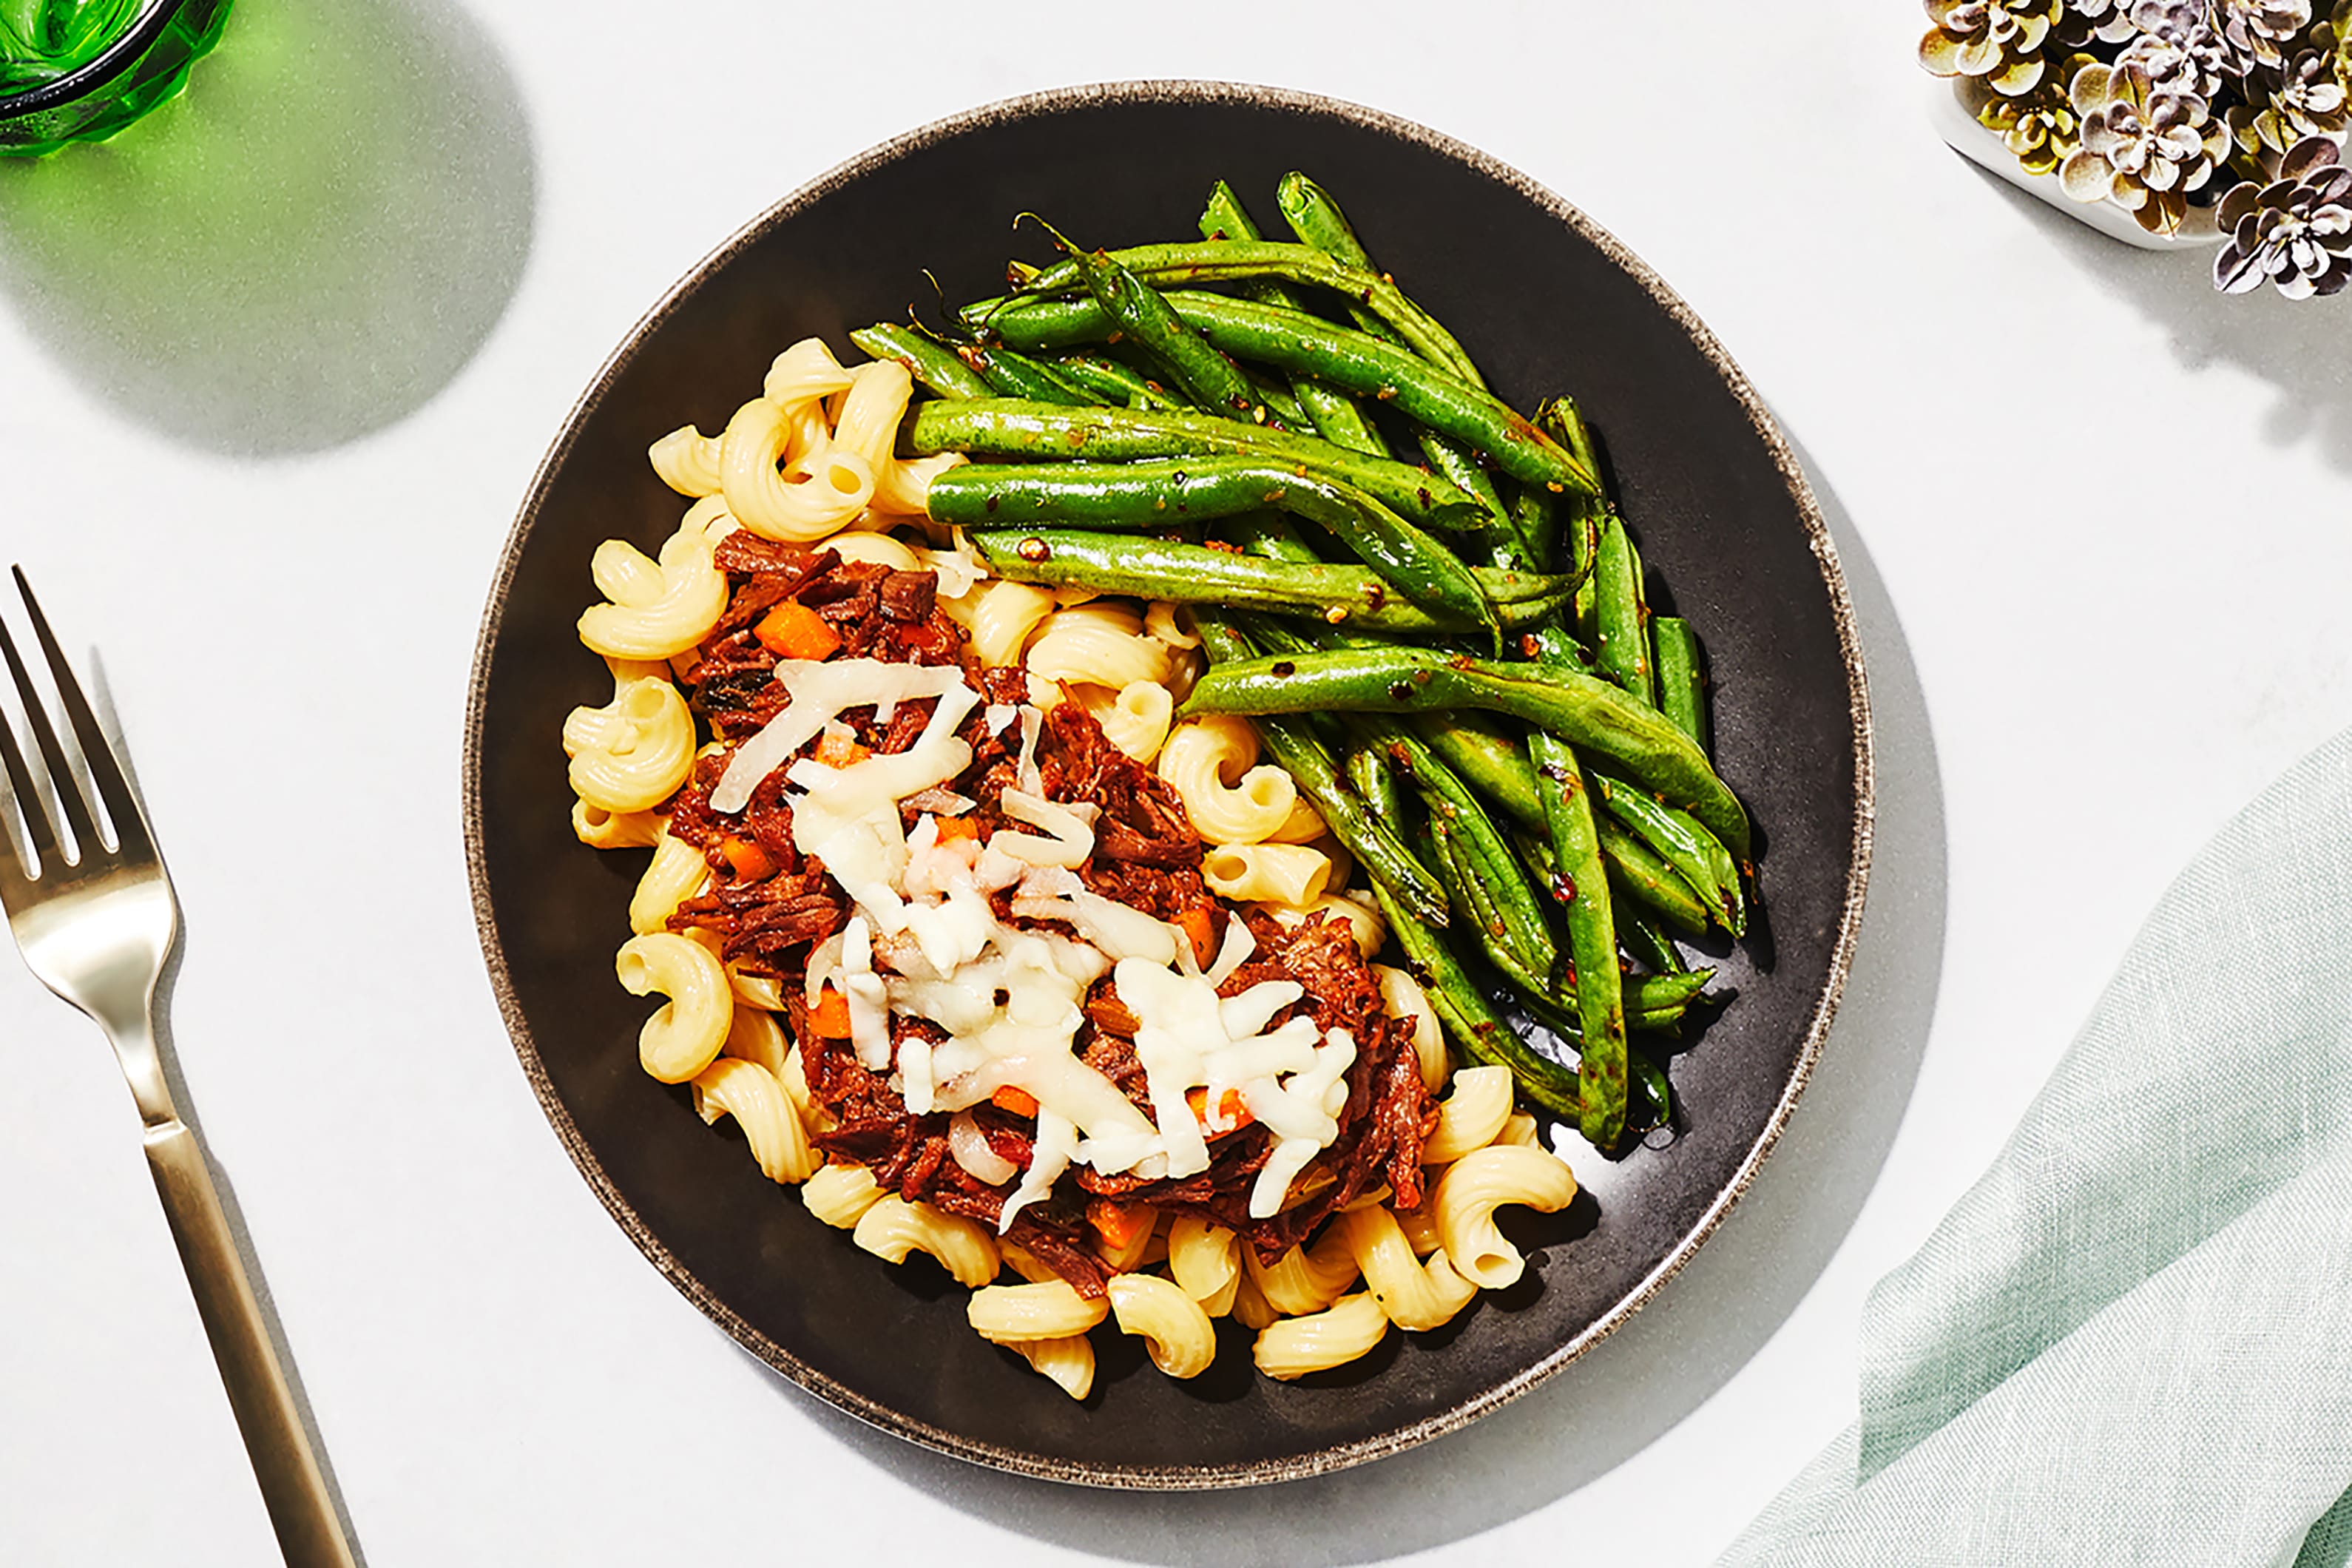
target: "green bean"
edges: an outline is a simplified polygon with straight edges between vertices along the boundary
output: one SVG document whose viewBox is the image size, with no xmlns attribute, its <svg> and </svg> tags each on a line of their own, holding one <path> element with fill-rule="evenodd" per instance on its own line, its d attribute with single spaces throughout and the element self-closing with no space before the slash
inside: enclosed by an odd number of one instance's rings
<svg viewBox="0 0 2352 1568">
<path fill-rule="evenodd" d="M 1479 624 L 1449 609 L 1433 610 L 1406 600 L 1381 574 L 1368 567 L 1287 563 L 1155 538 L 1059 529 L 975 531 L 971 539 L 998 574 L 1018 581 L 1189 603 L 1223 603 L 1403 636 L 1422 636 L 1475 629 Z M 1480 594 L 1480 609 L 1507 627 L 1540 621 L 1556 613 L 1564 597 L 1561 594 L 1496 603 L 1495 598 L 1520 591 L 1523 579 L 1481 568 L 1466 570 Z"/>
<path fill-rule="evenodd" d="M 1370 256 L 1339 207 L 1318 184 L 1301 173 L 1293 172 L 1285 175 L 1277 187 L 1277 205 L 1302 244 L 1326 255 L 1360 275 L 1387 279 L 1373 268 Z M 1485 383 L 1472 360 L 1449 333 L 1425 346 L 1401 333 L 1401 341 L 1453 375 L 1483 388 Z M 1377 320 L 1400 331 L 1400 326 L 1374 309 L 1374 299 L 1359 297 L 1351 300 L 1351 313 L 1369 331 Z"/>
<path fill-rule="evenodd" d="M 1580 1110 L 1575 1071 L 1535 1051 L 1516 1033 L 1459 963 L 1450 948 L 1376 882 L 1373 889 L 1390 928 L 1423 984 L 1445 1034 L 1452 1037 L 1463 1057 L 1478 1065 L 1506 1067 L 1526 1099 L 1563 1120 L 1575 1120 Z"/>
<path fill-rule="evenodd" d="M 1101 309 L 1114 334 L 1130 341 L 1167 370 L 1176 384 L 1203 408 L 1244 423 L 1265 425 L 1273 418 L 1258 392 L 1221 348 L 1206 342 L 1177 314 L 1172 301 L 1105 251 L 1079 249 L 1045 225 L 1066 253 L 1072 274 Z M 993 318 L 990 325 L 1002 331 Z"/>
<path fill-rule="evenodd" d="M 1378 885 L 1388 889 L 1423 921 L 1443 927 L 1448 923 L 1445 891 L 1390 829 L 1381 824 L 1349 790 L 1332 758 L 1305 722 L 1277 718 L 1255 721 L 1264 750 L 1292 776 L 1298 792 L 1313 805 L 1328 829 Z"/>
<path fill-rule="evenodd" d="M 1745 810 L 1687 737 L 1654 711 L 1605 682 L 1558 663 L 1507 665 L 1421 648 L 1392 647 L 1349 648 L 1277 660 L 1265 658 L 1215 668 L 1201 680 L 1184 703 L 1183 712 L 1418 711 L 1469 707 L 1509 713 L 1618 763 L 1630 781 L 1693 813 L 1736 855 L 1746 854 L 1750 834 Z"/>
<path fill-rule="evenodd" d="M 1736 937 L 1745 934 L 1745 909 L 1738 868 L 1729 854 L 1706 827 L 1687 814 L 1659 802 L 1633 786 L 1596 773 L 1591 784 L 1607 812 L 1662 858 L 1706 902 L 1714 918 Z"/>
<path fill-rule="evenodd" d="M 1020 398 L 1070 406 L 1093 407 L 1100 401 L 1093 392 L 1048 363 L 997 345 L 968 345 L 958 350 L 959 358 L 985 382 L 990 395 Z"/>
<path fill-rule="evenodd" d="M 1214 293 L 1176 292 L 1158 297 L 1213 351 L 1322 380 L 1330 385 L 1390 403 L 1403 414 L 1492 458 L 1496 466 L 1517 479 L 1584 493 L 1595 493 L 1598 483 L 1569 452 L 1526 418 L 1481 388 L 1433 366 L 1406 349 L 1305 313 Z M 1129 330 L 1116 314 L 1076 301 L 1030 300 L 1004 307 L 989 317 L 988 328 L 1014 347 L 1032 352 L 1104 341 Z"/>
<path fill-rule="evenodd" d="M 1635 1050 L 1630 1057 L 1634 1086 L 1641 1092 L 1647 1126 L 1654 1128 L 1672 1127 L 1673 1101 L 1666 1074 L 1644 1051 Z"/>
<path fill-rule="evenodd" d="M 1667 864 L 1636 838 L 1606 821 L 1597 823 L 1599 842 L 1607 861 L 1611 886 L 1653 910 L 1674 928 L 1693 938 L 1704 934 L 1711 921 L 1706 902 Z"/>
<path fill-rule="evenodd" d="M 1646 705 L 1656 708 L 1657 694 L 1650 652 L 1648 613 L 1642 595 L 1640 559 L 1620 520 L 1612 513 L 1602 521 L 1594 574 L 1596 595 L 1596 640 L 1601 672 Z"/>
<path fill-rule="evenodd" d="M 1322 559 L 1310 546 L 1290 517 L 1276 510 L 1265 510 L 1243 513 L 1223 530 L 1229 542 L 1239 546 L 1245 552 L 1272 560 L 1307 564 L 1322 564 Z"/>
<path fill-rule="evenodd" d="M 1706 697 L 1702 679 L 1699 645 L 1687 622 L 1680 617 L 1654 616 L 1652 622 L 1662 712 L 1704 751 L 1706 746 Z"/>
<path fill-rule="evenodd" d="M 1427 810 L 1433 832 L 1441 832 L 1459 845 L 1464 865 L 1474 873 L 1472 896 L 1483 911 L 1490 910 L 1499 927 L 1496 933 L 1538 979 L 1538 990 L 1554 986 L 1559 952 L 1544 918 L 1542 899 L 1528 881 L 1524 870 L 1475 796 L 1415 734 L 1393 721 L 1368 716 L 1358 721 L 1360 727 L 1412 779 Z"/>
<path fill-rule="evenodd" d="M 1277 382 L 1273 378 L 1244 367 L 1244 375 L 1267 410 L 1272 420 L 1289 429 L 1304 432 L 1314 431 L 1316 427 L 1310 416 L 1288 384 Z"/>
<path fill-rule="evenodd" d="M 1359 746 L 1349 755 L 1344 768 L 1350 784 L 1374 814 L 1391 831 L 1402 834 L 1405 826 L 1402 791 L 1394 767 L 1378 746 Z"/>
<path fill-rule="evenodd" d="M 1559 498 L 1543 486 L 1520 486 L 1512 500 L 1510 514 L 1517 542 L 1528 553 L 1530 570 L 1552 570 L 1559 564 L 1560 531 Z"/>
<path fill-rule="evenodd" d="M 1616 911 L 1620 940 L 1629 952 L 1657 973 L 1687 973 L 1687 964 L 1673 942 L 1645 913 L 1626 908 Z"/>
<path fill-rule="evenodd" d="M 895 360 L 906 366 L 916 380 L 942 397 L 955 400 L 989 397 L 992 394 L 988 383 L 963 363 L 952 348 L 914 327 L 884 322 L 850 331 L 851 342 L 874 360 Z"/>
<path fill-rule="evenodd" d="M 1378 276 L 1369 255 L 1336 203 L 1309 178 L 1294 171 L 1282 181 L 1277 201 L 1299 240 L 1365 273 Z M 1472 446 L 1447 435 L 1425 428 L 1418 433 L 1422 448 L 1433 469 L 1476 499 L 1533 558 L 1521 562 L 1501 563 L 1541 570 L 1549 565 L 1515 516 L 1503 506 L 1492 482 L 1478 465 Z M 1357 302 L 1349 312 L 1363 331 L 1415 352 L 1439 368 L 1483 390 L 1486 384 L 1472 361 L 1450 337 L 1435 352 L 1405 339 L 1393 326 Z"/>
<path fill-rule="evenodd" d="M 1443 528 L 1476 504 L 1455 488 L 1416 467 L 1345 450 L 1319 438 L 1273 431 L 1194 412 L 1104 408 L 1083 410 L 1020 400 L 986 399 L 919 404 L 913 411 L 905 431 L 912 453 L 919 456 L 951 450 L 986 456 L 1105 461 L 1152 458 L 1202 458 L 1220 455 L 1270 456 L 1363 490 L 1419 526 Z"/>
<path fill-rule="evenodd" d="M 1334 290 L 1389 326 L 1415 353 L 1459 375 L 1470 362 L 1450 333 L 1404 295 L 1389 278 L 1344 263 L 1318 247 L 1259 240 L 1251 224 L 1249 235 L 1228 232 L 1227 238 L 1135 247 L 1108 253 L 1110 259 L 1143 282 L 1162 290 L 1196 285 L 1269 279 Z M 1048 295 L 1087 286 L 1080 269 L 1068 259 L 1043 270 L 1022 285 L 1023 293 Z M 1217 195 L 1213 191 L 1210 212 L 1218 210 Z M 1240 211 L 1236 201 L 1227 209 L 1229 217 Z M 1202 227 L 1209 226 L 1209 213 L 1203 212 Z"/>
<path fill-rule="evenodd" d="M 1419 734 L 1448 766 L 1518 823 L 1540 831 L 1547 826 L 1534 767 L 1519 742 L 1485 716 L 1474 711 L 1424 714 L 1412 722 Z"/>
<path fill-rule="evenodd" d="M 1193 624 L 1202 641 L 1202 652 L 1210 665 L 1246 660 L 1256 657 L 1258 650 L 1230 614 L 1200 607 L 1193 612 Z"/>
<path fill-rule="evenodd" d="M 1047 362 L 1066 380 L 1093 393 L 1097 401 L 1143 410 L 1178 410 L 1189 405 L 1133 368 L 1108 356 L 1065 353 Z"/>
<path fill-rule="evenodd" d="M 1131 465 L 989 466 L 974 478 L 969 464 L 938 477 L 928 507 L 935 521 L 975 526 L 997 526 L 1031 521 L 1126 527 L 1164 525 L 1181 519 L 1205 521 L 1272 506 L 1304 516 L 1328 528 L 1391 588 L 1443 621 L 1500 632 L 1484 584 L 1447 547 L 1363 491 L 1315 474 L 1301 475 L 1262 458 L 1232 458 Z M 1535 596 L 1553 597 L 1571 590 L 1566 579 L 1521 578 Z"/>
<path fill-rule="evenodd" d="M 1555 893 L 1566 908 L 1571 971 L 1581 1043 L 1582 1114 L 1579 1128 L 1587 1140 L 1603 1150 L 1613 1145 L 1623 1130 L 1627 1074 L 1626 1011 L 1617 958 L 1618 940 L 1600 842 L 1588 791 L 1570 745 L 1540 729 L 1529 736 L 1529 755 L 1544 784 L 1539 793 L 1557 865 Z"/>
<path fill-rule="evenodd" d="M 1388 447 L 1351 398 L 1309 378 L 1293 377 L 1289 388 L 1305 418 L 1323 438 L 1348 448 L 1384 458 L 1390 455 Z M 1204 240 L 1257 242 L 1263 237 L 1228 184 L 1221 179 L 1214 184 L 1199 222 Z M 1249 297 L 1290 309 L 1306 310 L 1306 305 L 1288 285 L 1275 281 L 1259 281 L 1244 290 Z"/>
</svg>

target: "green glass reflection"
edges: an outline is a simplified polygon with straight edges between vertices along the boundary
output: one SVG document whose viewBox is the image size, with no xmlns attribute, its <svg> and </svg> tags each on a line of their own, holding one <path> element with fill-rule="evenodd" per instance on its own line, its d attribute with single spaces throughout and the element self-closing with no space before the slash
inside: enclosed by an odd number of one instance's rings
<svg viewBox="0 0 2352 1568">
<path fill-rule="evenodd" d="M 100 140 L 113 134 L 180 90 L 193 62 L 215 45 L 230 9 L 230 0 L 0 0 L 0 154 L 39 154 L 73 141 Z"/>
</svg>

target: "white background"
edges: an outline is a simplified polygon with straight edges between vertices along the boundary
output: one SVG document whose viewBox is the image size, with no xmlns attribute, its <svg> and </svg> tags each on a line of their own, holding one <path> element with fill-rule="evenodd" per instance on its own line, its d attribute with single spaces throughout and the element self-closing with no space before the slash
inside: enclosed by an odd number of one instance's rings
<svg viewBox="0 0 2352 1568">
<path fill-rule="evenodd" d="M 1708 1560 L 1853 1414 L 1860 1308 L 1994 1154 L 2175 868 L 2269 778 L 2352 717 L 2345 308 L 2211 295 L 2199 259 L 2130 252 L 2000 186 L 1940 146 L 1922 121 L 1916 9 L 1879 4 L 1599 4 L 1151 7 L 797 6 L 708 1 L 349 0 L 302 19 L 286 0 L 248 0 L 188 98 L 109 150 L 0 169 L 0 553 L 26 564 L 71 647 L 98 646 L 188 914 L 175 1023 L 187 1087 L 244 1211 L 369 1560 L 384 1564 L 699 1563 L 940 1550 L 960 1563 Z M 772 200 L 866 146 L 940 115 L 1028 89 L 1142 75 L 1267 81 L 1377 105 L 1483 147 L 1564 194 L 1653 263 L 1711 324 L 1777 410 L 1816 475 L 1861 605 L 1882 729 L 1880 865 L 1847 1009 L 1790 1134 L 1721 1233 L 1664 1295 L 1582 1363 L 1465 1435 L 1330 1480 L 1218 1497 L 1126 1499 L 1007 1480 L 870 1434 L 769 1374 L 658 1278 L 602 1211 L 545 1125 L 499 1026 L 468 913 L 457 797 L 465 679 L 488 581 L 533 465 L 594 367 L 670 281 Z M 129 1100 L 96 1032 L 0 960 L 0 1562 L 245 1564 L 274 1560 L 268 1528 L 144 1170 Z"/>
</svg>

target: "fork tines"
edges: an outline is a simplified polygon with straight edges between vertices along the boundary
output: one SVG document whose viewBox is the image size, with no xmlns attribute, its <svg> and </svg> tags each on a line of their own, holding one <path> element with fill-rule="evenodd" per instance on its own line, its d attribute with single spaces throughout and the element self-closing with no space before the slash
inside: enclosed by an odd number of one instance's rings
<svg viewBox="0 0 2352 1568">
<path fill-rule="evenodd" d="M 68 862 L 26 760 L 4 711 L 0 711 L 0 761 L 18 808 L 34 863 L 24 867 L 25 875 L 56 875 L 68 866 L 85 867 L 127 853 L 134 857 L 152 852 L 136 803 L 116 758 L 20 567 L 11 570 L 83 760 L 113 834 L 115 852 L 110 856 L 70 762 L 4 620 L 0 620 L 0 656 L 5 658 L 59 811 L 76 848 Z"/>
</svg>

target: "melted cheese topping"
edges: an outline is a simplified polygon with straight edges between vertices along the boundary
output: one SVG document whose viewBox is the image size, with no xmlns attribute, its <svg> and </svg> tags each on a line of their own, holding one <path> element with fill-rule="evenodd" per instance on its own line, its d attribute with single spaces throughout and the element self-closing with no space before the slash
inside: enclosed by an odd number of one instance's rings
<svg viewBox="0 0 2352 1568">
<path fill-rule="evenodd" d="M 1216 962 L 1203 973 L 1181 930 L 1087 889 L 1076 871 L 1094 851 L 1096 805 L 1045 799 L 1035 755 L 1044 719 L 1035 704 L 987 709 L 992 733 L 1020 724 L 1015 786 L 1001 795 L 1003 815 L 1040 832 L 998 831 L 984 847 L 969 836 L 942 839 L 929 810 L 904 832 L 899 802 L 970 808 L 944 787 L 969 768 L 972 751 L 955 732 L 982 700 L 955 668 L 848 659 L 780 662 L 775 676 L 790 696 L 784 710 L 737 751 L 711 797 L 717 810 L 740 810 L 767 775 L 784 767 L 796 848 L 819 859 L 856 906 L 845 930 L 812 951 L 805 990 L 812 1004 L 827 983 L 845 993 L 856 1058 L 877 1073 L 892 1068 L 891 1012 L 929 1020 L 950 1037 L 936 1045 L 911 1033 L 898 1045 L 892 1083 L 912 1115 L 963 1111 L 1012 1087 L 1039 1105 L 1032 1161 L 1003 1210 L 1000 1232 L 1077 1163 L 1102 1172 L 1181 1178 L 1209 1169 L 1209 1137 L 1234 1130 L 1236 1103 L 1276 1140 L 1251 1193 L 1251 1215 L 1276 1214 L 1298 1170 L 1335 1139 L 1355 1042 L 1303 1016 L 1270 1030 L 1272 1017 L 1305 995 L 1296 981 L 1265 982 L 1228 999 L 1216 991 L 1255 949 L 1242 921 L 1232 920 Z M 1111 1080 L 1076 1058 L 1087 991 L 1115 965 L 1118 995 L 1139 1022 L 1135 1042 L 1154 1116 L 1147 1118 Z M 886 723 L 900 701 L 938 700 L 923 732 L 908 750 L 835 767 L 795 754 L 850 709 L 871 704 Z M 1010 927 L 996 918 L 991 895 L 1017 885 L 1013 914 L 1068 925 L 1076 935 Z M 1202 1120 L 1189 1100 L 1205 1090 Z"/>
</svg>

